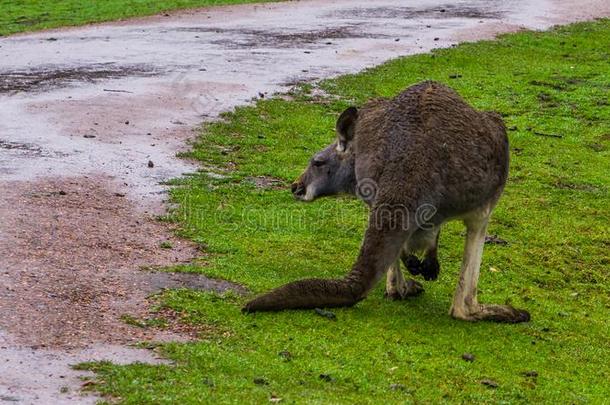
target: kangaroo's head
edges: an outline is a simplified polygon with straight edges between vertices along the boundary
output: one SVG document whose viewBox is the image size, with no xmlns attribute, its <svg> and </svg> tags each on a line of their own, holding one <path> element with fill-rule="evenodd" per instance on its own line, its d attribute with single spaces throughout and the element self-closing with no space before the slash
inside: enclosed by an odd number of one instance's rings
<svg viewBox="0 0 610 405">
<path fill-rule="evenodd" d="M 336 130 L 337 138 L 333 143 L 315 154 L 311 159 L 307 168 L 292 185 L 292 192 L 295 198 L 305 201 L 311 201 L 321 196 L 343 193 L 354 193 L 356 188 L 355 167 L 355 158 L 352 143 L 355 126 L 358 116 L 358 110 L 354 107 L 350 107 L 341 114 L 336 123 Z"/>
</svg>

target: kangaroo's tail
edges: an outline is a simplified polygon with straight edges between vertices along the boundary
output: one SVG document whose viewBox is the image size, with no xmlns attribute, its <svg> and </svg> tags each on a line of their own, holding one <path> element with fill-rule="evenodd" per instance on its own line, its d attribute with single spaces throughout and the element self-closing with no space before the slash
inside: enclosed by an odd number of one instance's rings
<svg viewBox="0 0 610 405">
<path fill-rule="evenodd" d="M 259 311 L 277 311 L 287 309 L 307 309 L 329 307 L 347 307 L 352 306 L 364 298 L 364 289 L 357 284 L 351 283 L 344 279 L 307 279 L 289 283 L 260 296 L 249 302 L 242 308 L 242 312 L 247 313 Z"/>
</svg>

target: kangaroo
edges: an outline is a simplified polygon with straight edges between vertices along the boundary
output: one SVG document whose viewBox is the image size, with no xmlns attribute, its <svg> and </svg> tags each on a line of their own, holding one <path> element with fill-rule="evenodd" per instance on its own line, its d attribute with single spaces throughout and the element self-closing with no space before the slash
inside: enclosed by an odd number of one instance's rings
<svg viewBox="0 0 610 405">
<path fill-rule="evenodd" d="M 406 281 L 400 271 L 400 258 L 411 273 L 422 273 L 426 279 L 436 279 L 439 269 L 436 255 L 440 226 L 448 220 L 462 220 L 467 230 L 460 276 L 449 313 L 454 318 L 470 321 L 486 320 L 513 323 L 530 321 L 529 312 L 506 305 L 480 304 L 477 299 L 477 287 L 487 224 L 508 178 L 509 156 L 508 138 L 502 118 L 497 113 L 478 111 L 467 104 L 455 91 L 437 82 L 427 81 L 408 88 L 392 99 L 372 100 L 359 109 L 350 106 L 339 117 L 336 124 L 336 141 L 314 156 L 306 170 L 292 186 L 293 195 L 302 200 L 310 201 L 320 196 L 345 192 L 355 194 L 370 206 L 369 220 L 358 258 L 350 271 L 343 279 L 309 279 L 291 282 L 245 304 L 244 312 L 353 306 L 364 298 L 387 271 L 386 294 L 395 299 L 421 293 L 421 285 L 413 280 Z M 421 262 L 415 255 L 419 251 L 425 251 L 425 259 Z"/>
</svg>

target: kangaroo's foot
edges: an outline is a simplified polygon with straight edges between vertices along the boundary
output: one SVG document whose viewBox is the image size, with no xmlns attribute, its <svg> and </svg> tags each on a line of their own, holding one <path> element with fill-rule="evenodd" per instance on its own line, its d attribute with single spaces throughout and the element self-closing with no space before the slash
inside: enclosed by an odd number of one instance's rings
<svg viewBox="0 0 610 405">
<path fill-rule="evenodd" d="M 440 271 L 440 265 L 436 257 L 432 256 L 427 256 L 421 261 L 414 255 L 407 255 L 403 254 L 401 257 L 402 262 L 411 275 L 422 275 L 426 281 L 432 281 L 437 279 Z"/>
<path fill-rule="evenodd" d="M 432 281 L 437 279 L 440 271 L 440 265 L 436 257 L 427 257 L 421 262 L 420 273 L 426 281 Z"/>
<path fill-rule="evenodd" d="M 402 285 L 394 286 L 391 290 L 390 288 L 386 289 L 385 297 L 394 300 L 401 300 L 410 297 L 418 296 L 425 291 L 422 284 L 412 279 L 406 279 Z"/>
<path fill-rule="evenodd" d="M 406 269 L 408 270 L 410 274 L 415 276 L 420 274 L 421 273 L 420 269 L 421 265 L 421 262 L 417 256 L 409 254 L 405 254 L 404 251 L 401 255 L 401 260 Z"/>
<path fill-rule="evenodd" d="M 515 308 L 509 305 L 481 304 L 476 304 L 469 308 L 460 308 L 452 307 L 450 314 L 453 318 L 469 321 L 489 321 L 507 323 L 515 323 L 528 322 L 530 319 L 530 315 L 527 311 Z"/>
</svg>

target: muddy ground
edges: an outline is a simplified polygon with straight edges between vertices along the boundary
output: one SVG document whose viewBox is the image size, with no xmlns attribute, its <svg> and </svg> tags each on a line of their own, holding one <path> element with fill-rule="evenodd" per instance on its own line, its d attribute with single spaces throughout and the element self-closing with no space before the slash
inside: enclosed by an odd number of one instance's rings
<svg viewBox="0 0 610 405">
<path fill-rule="evenodd" d="M 193 10 L 115 23 L 18 35 L 0 39 L 0 293 L 0 401 L 31 403 L 57 403 L 94 402 L 95 398 L 81 396 L 79 375 L 67 365 L 94 359 L 121 361 L 158 361 L 152 352 L 127 348 L 129 344 L 142 341 L 191 339 L 195 334 L 176 326 L 167 330 L 143 329 L 121 320 L 126 315 L 136 318 L 150 317 L 150 295 L 164 288 L 196 288 L 220 290 L 239 287 L 197 276 L 150 273 L 141 269 L 187 262 L 200 254 L 197 247 L 172 235 L 171 229 L 153 218 L 164 211 L 165 187 L 159 183 L 198 168 L 174 157 L 194 135 L 199 122 L 216 118 L 220 113 L 263 96 L 288 89 L 291 84 L 360 70 L 392 58 L 522 29 L 545 29 L 554 24 L 610 15 L 610 3 L 603 0 L 570 1 L 560 0 L 458 1 L 419 0 L 406 5 L 402 1 L 312 0 L 306 1 Z"/>
</svg>

